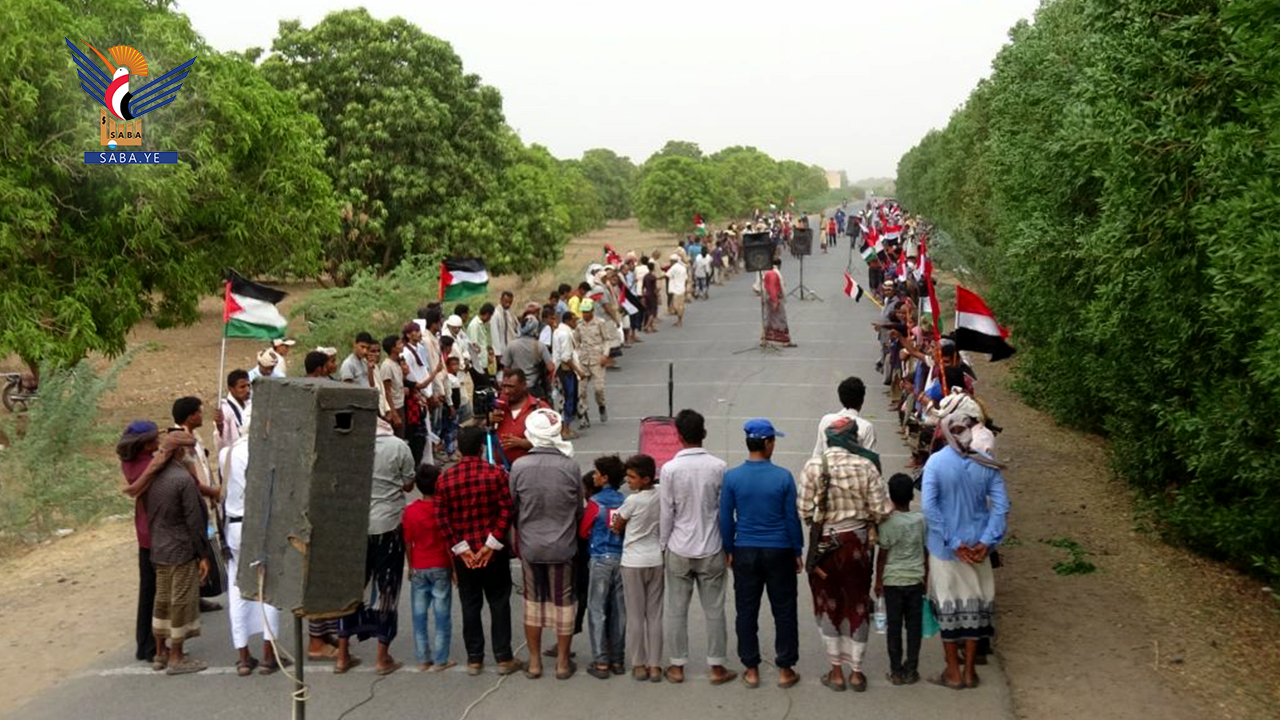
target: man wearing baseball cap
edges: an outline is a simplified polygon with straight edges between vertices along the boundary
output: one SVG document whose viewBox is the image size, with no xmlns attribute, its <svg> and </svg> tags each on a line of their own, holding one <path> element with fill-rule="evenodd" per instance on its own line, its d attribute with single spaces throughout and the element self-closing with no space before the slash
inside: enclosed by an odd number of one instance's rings
<svg viewBox="0 0 1280 720">
<path fill-rule="evenodd" d="M 761 658 L 758 635 L 758 619 L 762 594 L 767 590 L 775 624 L 775 663 L 779 670 L 778 687 L 790 688 L 800 680 L 793 668 L 798 659 L 797 578 L 803 567 L 804 539 L 797 507 L 796 485 L 791 472 L 771 463 L 777 438 L 784 437 L 766 418 L 754 418 L 744 424 L 745 440 L 749 456 L 747 462 L 726 472 L 720 498 L 720 525 L 727 564 L 733 570 L 736 613 L 736 630 L 740 660 L 746 668 L 742 681 L 750 688 L 758 687 Z"/>
</svg>

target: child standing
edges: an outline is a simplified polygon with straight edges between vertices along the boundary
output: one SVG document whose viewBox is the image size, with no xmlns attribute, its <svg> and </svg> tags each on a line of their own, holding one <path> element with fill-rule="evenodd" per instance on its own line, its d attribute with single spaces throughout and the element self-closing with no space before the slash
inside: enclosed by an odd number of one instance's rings
<svg viewBox="0 0 1280 720">
<path fill-rule="evenodd" d="M 449 660 L 451 640 L 452 562 L 447 544 L 440 532 L 436 519 L 435 488 L 441 469 L 434 465 L 420 465 L 416 471 L 415 484 L 422 497 L 404 510 L 403 525 L 410 568 L 412 619 L 419 671 L 443 671 L 457 664 Z M 434 632 L 428 637 L 428 608 L 435 617 Z"/>
<path fill-rule="evenodd" d="M 913 495 L 913 481 L 907 474 L 897 473 L 890 478 L 888 484 L 890 498 L 894 505 L 894 512 L 878 526 L 878 546 L 880 550 L 877 562 L 876 594 L 885 598 L 887 621 L 887 642 L 890 661 L 889 682 L 894 685 L 913 684 L 919 681 L 918 660 L 922 631 L 922 612 L 925 590 L 925 545 L 926 527 L 922 513 L 909 510 Z M 907 635 L 907 651 L 905 661 L 902 656 L 902 633 L 904 621 Z"/>
<path fill-rule="evenodd" d="M 449 356 L 446 360 L 447 386 L 449 390 L 449 406 L 445 408 L 442 417 L 441 442 L 444 447 L 445 455 L 452 460 L 456 460 L 457 446 L 457 436 L 459 428 L 459 421 L 458 412 L 462 405 L 461 389 L 462 383 L 459 376 L 460 360 L 457 356 Z"/>
<path fill-rule="evenodd" d="M 588 618 L 593 662 L 586 672 L 597 679 L 608 679 L 611 675 L 624 673 L 625 644 L 625 613 L 621 564 L 623 549 L 623 535 L 612 532 L 613 516 L 623 504 L 624 498 L 618 490 L 625 478 L 626 470 L 619 456 L 611 455 L 595 459 L 593 481 L 596 490 L 587 503 L 579 531 L 580 537 L 588 541 L 589 572 L 588 591 Z"/>
<path fill-rule="evenodd" d="M 632 491 L 615 515 L 614 532 L 621 534 L 625 531 L 621 560 L 626 612 L 626 645 L 630 650 L 633 679 L 639 681 L 662 682 L 664 568 L 659 538 L 660 509 L 656 487 L 656 468 L 654 458 L 638 453 L 625 462 L 626 481 Z"/>
</svg>

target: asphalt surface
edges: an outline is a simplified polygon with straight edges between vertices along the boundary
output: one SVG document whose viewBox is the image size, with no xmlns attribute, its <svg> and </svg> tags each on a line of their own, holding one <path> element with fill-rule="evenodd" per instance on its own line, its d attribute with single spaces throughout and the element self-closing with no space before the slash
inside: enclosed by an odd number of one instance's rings
<svg viewBox="0 0 1280 720">
<path fill-rule="evenodd" d="M 664 313 L 659 334 L 646 336 L 620 360 L 621 369 L 608 373 L 610 424 L 593 426 L 574 445 L 584 468 L 599 454 L 636 452 L 640 418 L 667 414 L 668 363 L 674 363 L 674 409 L 693 408 L 707 416 L 709 436 L 704 446 L 734 466 L 746 458 L 741 426 L 748 417 L 766 416 L 788 436 L 778 441 L 775 462 L 797 473 L 814 447 L 818 417 L 839 408 L 835 385 L 852 373 L 870 385 L 864 415 L 875 423 L 885 473 L 900 471 L 907 459 L 873 367 L 879 350 L 868 324 L 877 317 L 877 307 L 865 298 L 858 305 L 841 293 L 849 246 L 844 239 L 830 255 L 817 254 L 805 261 L 804 282 L 824 298 L 824 302 L 788 299 L 787 308 L 795 348 L 767 354 L 759 351 L 760 304 L 745 273 L 728 285 L 711 287 L 711 300 L 689 303 L 684 327 L 674 328 Z M 441 674 L 411 671 L 414 655 L 407 589 L 403 592 L 399 634 L 391 651 L 408 666 L 390 677 L 378 678 L 371 670 L 375 646 L 370 640 L 354 650 L 366 663 L 343 676 L 332 675 L 332 665 L 307 665 L 310 693 L 306 716 L 313 719 L 406 718 L 459 719 L 469 710 L 470 720 L 521 717 L 595 720 L 601 717 L 779 719 L 807 717 L 1012 718 L 1007 683 L 995 657 L 981 672 L 980 688 L 959 692 L 923 683 L 912 686 L 891 687 L 885 678 L 888 664 L 884 636 L 872 633 L 864 667 L 870 685 L 867 693 L 833 693 L 818 683 L 828 667 L 811 612 L 812 598 L 802 577 L 800 584 L 801 683 L 790 690 L 778 690 L 772 667 L 762 666 L 762 688 L 752 691 L 737 683 L 714 688 L 705 680 L 705 628 L 697 601 L 691 606 L 689 677 L 683 685 L 636 683 L 627 675 L 601 681 L 582 673 L 563 683 L 550 675 L 534 682 L 518 674 L 501 680 L 490 668 L 481 678 L 465 675 L 459 608 L 454 597 L 452 657 L 460 666 Z M 292 683 L 282 674 L 237 678 L 225 611 L 204 615 L 204 634 L 187 649 L 212 667 L 199 675 L 166 677 L 133 660 L 129 642 L 133 627 L 120 628 L 121 646 L 106 651 L 92 668 L 67 679 L 24 706 L 7 710 L 9 717 L 31 720 L 82 718 L 106 720 L 164 717 L 229 720 L 290 717 Z M 937 674 L 942 666 L 941 645 L 936 637 L 923 641 L 921 675 Z M 767 661 L 772 659 L 773 627 L 766 600 L 760 618 L 761 643 Z M 730 667 L 738 671 L 731 591 L 728 599 Z M 797 286 L 799 264 L 788 256 L 782 269 L 789 290 Z M 523 642 L 519 599 L 513 596 L 513 636 L 518 647 Z M 589 639 L 577 635 L 573 646 L 582 665 L 590 659 Z M 865 267 L 855 259 L 854 277 L 865 279 Z M 119 579 L 125 588 L 137 581 L 131 574 Z M 281 641 L 292 650 L 292 628 Z"/>
</svg>

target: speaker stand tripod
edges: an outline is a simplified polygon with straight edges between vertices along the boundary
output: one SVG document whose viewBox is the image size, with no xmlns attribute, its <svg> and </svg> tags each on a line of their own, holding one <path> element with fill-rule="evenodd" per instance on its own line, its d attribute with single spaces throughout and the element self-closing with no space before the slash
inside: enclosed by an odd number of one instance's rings
<svg viewBox="0 0 1280 720">
<path fill-rule="evenodd" d="M 760 341 L 758 345 L 744 348 L 733 352 L 734 355 L 756 351 L 765 354 L 776 354 L 781 353 L 781 349 L 776 343 L 766 340 L 767 326 L 766 301 L 765 302 L 766 292 L 763 282 L 763 272 L 757 271 L 760 290 L 761 326 L 762 333 Z"/>
<path fill-rule="evenodd" d="M 804 284 L 804 277 L 803 273 L 804 265 L 804 255 L 799 256 L 800 268 L 800 277 L 798 286 L 788 293 L 788 297 L 794 295 L 801 301 L 816 300 L 824 303 L 824 300 Z"/>
</svg>

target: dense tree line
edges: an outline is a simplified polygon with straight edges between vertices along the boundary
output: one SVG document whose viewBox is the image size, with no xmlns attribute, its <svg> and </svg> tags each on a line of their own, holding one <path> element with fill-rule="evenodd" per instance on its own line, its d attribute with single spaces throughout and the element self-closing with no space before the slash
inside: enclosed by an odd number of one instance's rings
<svg viewBox="0 0 1280 720">
<path fill-rule="evenodd" d="M 90 352 L 118 355 L 133 324 L 150 315 L 162 326 L 194 322 L 199 298 L 217 290 L 225 266 L 252 276 L 310 278 L 346 285 L 362 272 L 382 276 L 408 260 L 421 264 L 452 253 L 483 257 L 492 272 L 530 274 L 556 263 L 568 238 L 634 215 L 646 197 L 647 219 L 666 212 L 660 227 L 683 229 L 697 211 L 708 217 L 739 212 L 767 197 L 771 200 L 813 180 L 813 170 L 798 163 L 777 163 L 749 148 L 729 148 L 707 159 L 688 142 L 707 181 L 706 195 L 680 180 L 668 195 L 644 191 L 645 170 L 607 149 L 588 150 L 581 159 L 556 159 L 543 147 L 525 144 L 506 123 L 500 93 L 467 71 L 450 45 L 400 18 L 381 21 L 362 9 L 333 12 L 313 27 L 282 21 L 270 52 L 221 53 L 208 46 L 169 0 L 9 0 L 0 39 L 8 73 L 0 85 L 0 153 L 0 329 L 0 357 L 16 351 L 29 364 L 69 365 Z M 83 164 L 80 153 L 99 149 L 96 125 L 100 106 L 82 91 L 65 37 L 97 46 L 132 45 L 147 58 L 153 78 L 193 57 L 197 59 L 177 101 L 145 119 L 145 150 L 178 150 L 180 164 L 141 168 Z"/>
<path fill-rule="evenodd" d="M 1020 386 L 1026 396 L 1065 423 L 1110 435 L 1115 469 L 1157 507 L 1170 534 L 1211 555 L 1280 579 L 1280 370 L 1280 53 L 1280 3 L 1217 0 L 1049 0 L 1038 11 L 1034 22 L 1015 25 L 992 70 L 943 130 L 931 132 L 899 161 L 897 192 L 904 203 L 946 229 L 991 289 L 990 297 L 1020 343 Z"/>
<path fill-rule="evenodd" d="M 710 221 L 749 216 L 754 209 L 766 210 L 770 205 L 789 204 L 820 196 L 828 190 L 823 168 L 789 160 L 777 161 L 753 147 L 732 146 L 706 156 L 695 142 L 669 141 L 663 148 L 650 157 L 638 171 L 634 207 L 635 213 L 643 227 L 676 231 L 690 230 L 696 214 Z"/>
</svg>

